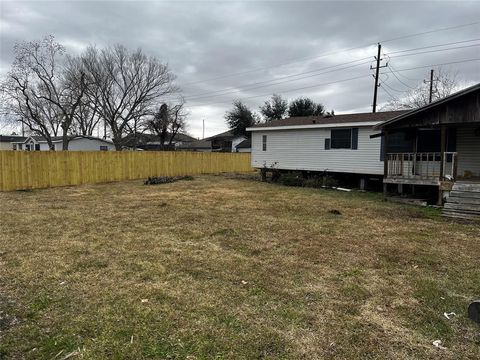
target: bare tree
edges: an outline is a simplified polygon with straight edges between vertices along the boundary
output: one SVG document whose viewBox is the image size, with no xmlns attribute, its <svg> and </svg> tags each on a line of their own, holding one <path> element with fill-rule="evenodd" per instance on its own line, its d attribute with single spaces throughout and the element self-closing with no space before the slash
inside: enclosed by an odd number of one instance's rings
<svg viewBox="0 0 480 360">
<path fill-rule="evenodd" d="M 2 85 L 2 94 L 5 100 L 3 104 L 4 112 L 10 115 L 11 119 L 23 123 L 32 133 L 45 137 L 50 149 L 55 149 L 51 137 L 57 135 L 61 124 L 61 114 L 49 99 L 52 94 L 51 84 L 57 72 L 57 58 L 63 55 L 64 49 L 53 41 L 53 37 L 48 37 L 41 41 L 24 42 L 14 45 L 15 58 L 11 69 Z"/>
<path fill-rule="evenodd" d="M 386 104 L 382 109 L 395 110 L 405 110 L 418 108 L 426 105 L 429 103 L 430 91 L 430 86 L 429 82 L 424 82 L 404 94 L 406 95 L 400 98 L 393 99 Z M 432 102 L 443 98 L 455 92 L 459 88 L 458 73 L 449 73 L 440 68 L 434 69 L 434 75 L 435 73 L 432 89 Z"/>
<path fill-rule="evenodd" d="M 97 104 L 88 102 L 86 97 L 79 105 L 77 110 L 74 116 L 74 121 L 71 132 L 72 134 L 88 136 L 92 136 L 95 129 L 99 124 L 101 120 L 98 113 Z"/>
<path fill-rule="evenodd" d="M 93 81 L 87 74 L 87 70 L 84 66 L 81 58 L 68 56 L 64 72 L 64 84 L 69 87 L 71 98 L 69 104 L 70 104 L 71 116 L 68 117 L 69 123 L 68 125 L 70 134 L 91 136 L 95 128 L 99 123 L 101 119 L 98 110 L 98 95 Z"/>
<path fill-rule="evenodd" d="M 185 103 L 182 98 L 177 104 L 173 105 L 162 104 L 153 117 L 147 121 L 147 129 L 157 136 L 159 140 L 161 149 L 164 150 L 173 148 L 173 142 L 180 131 L 185 130 L 186 124 L 186 118 L 188 114 L 185 110 Z"/>
<path fill-rule="evenodd" d="M 167 65 L 162 63 L 156 57 L 147 57 L 140 49 L 134 52 L 129 51 L 120 45 L 100 50 L 91 46 L 81 55 L 82 63 L 87 75 L 88 79 L 93 85 L 89 86 L 87 96 L 92 99 L 96 97 L 98 114 L 108 125 L 112 134 L 112 139 L 117 150 L 121 150 L 123 144 L 122 140 L 125 134 L 136 128 L 142 118 L 153 115 L 155 111 L 155 106 L 163 96 L 177 91 L 173 84 L 174 76 L 170 71 Z"/>
<path fill-rule="evenodd" d="M 51 136 L 58 136 L 60 129 L 63 137 L 63 150 L 68 150 L 69 133 L 76 112 L 86 89 L 85 75 L 77 71 L 73 72 L 65 66 L 66 62 L 65 50 L 63 46 L 55 41 L 54 36 L 47 36 L 43 40 L 17 43 L 14 48 L 15 58 L 12 68 L 3 86 L 3 90 L 8 100 L 8 112 L 25 125 L 34 133 L 44 136 L 51 150 L 54 150 Z"/>
</svg>

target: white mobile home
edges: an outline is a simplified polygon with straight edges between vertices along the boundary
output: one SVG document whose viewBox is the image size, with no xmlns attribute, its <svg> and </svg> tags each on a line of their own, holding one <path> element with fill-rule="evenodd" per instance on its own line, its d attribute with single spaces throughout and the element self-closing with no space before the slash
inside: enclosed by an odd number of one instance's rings
<svg viewBox="0 0 480 360">
<path fill-rule="evenodd" d="M 68 151 L 115 151 L 115 147 L 112 142 L 104 139 L 88 136 L 73 136 L 69 142 Z M 45 138 L 40 136 L 31 136 L 22 141 L 16 142 L 12 142 L 12 149 L 22 151 L 50 151 L 49 146 Z M 56 151 L 61 151 L 63 146 L 63 137 L 52 137 L 52 142 Z"/>
<path fill-rule="evenodd" d="M 384 169 L 381 153 L 381 137 L 369 137 L 379 132 L 373 129 L 374 126 L 403 113 L 403 111 L 392 111 L 388 112 L 350 114 L 327 116 L 295 117 L 259 124 L 247 129 L 252 132 L 252 142 L 251 146 L 252 158 L 252 168 L 272 167 L 283 170 L 324 171 L 331 173 L 344 173 L 378 175 L 383 175 Z"/>
</svg>

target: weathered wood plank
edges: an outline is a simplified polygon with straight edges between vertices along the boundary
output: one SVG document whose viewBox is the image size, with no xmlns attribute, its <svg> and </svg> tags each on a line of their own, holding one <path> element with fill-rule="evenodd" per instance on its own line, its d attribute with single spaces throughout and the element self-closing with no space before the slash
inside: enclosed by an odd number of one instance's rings
<svg viewBox="0 0 480 360">
<path fill-rule="evenodd" d="M 456 203 L 452 203 L 448 201 L 447 201 L 444 206 L 445 209 L 455 209 L 462 210 L 462 211 L 466 210 L 474 212 L 478 212 L 480 215 L 480 206 L 476 204 Z"/>
<path fill-rule="evenodd" d="M 465 204 L 476 204 L 480 206 L 480 198 L 466 197 L 459 197 L 450 195 L 448 199 L 449 204 L 450 203 Z"/>
</svg>

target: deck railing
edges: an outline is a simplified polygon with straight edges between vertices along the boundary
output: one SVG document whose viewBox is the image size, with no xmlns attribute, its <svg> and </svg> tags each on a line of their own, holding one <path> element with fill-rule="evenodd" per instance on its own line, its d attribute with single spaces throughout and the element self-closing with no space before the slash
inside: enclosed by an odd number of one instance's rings
<svg viewBox="0 0 480 360">
<path fill-rule="evenodd" d="M 441 152 L 424 152 L 420 153 L 387 153 L 387 178 L 424 180 L 454 180 L 457 174 L 458 154 L 455 152 L 445 152 L 443 158 L 443 167 Z"/>
</svg>

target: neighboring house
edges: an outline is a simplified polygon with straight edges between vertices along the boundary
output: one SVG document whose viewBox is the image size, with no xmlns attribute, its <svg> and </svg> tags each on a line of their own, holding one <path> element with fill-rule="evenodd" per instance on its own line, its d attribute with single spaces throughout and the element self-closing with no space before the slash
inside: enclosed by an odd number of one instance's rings
<svg viewBox="0 0 480 360">
<path fill-rule="evenodd" d="M 365 113 L 303 117 L 295 117 L 258 124 L 248 129 L 252 134 L 251 140 L 252 166 L 256 168 L 271 167 L 283 170 L 293 170 L 372 175 L 382 176 L 384 167 L 381 157 L 381 138 L 370 139 L 370 136 L 374 134 L 373 126 L 406 112 L 404 111 L 391 111 L 389 112 Z"/>
<path fill-rule="evenodd" d="M 238 144 L 237 144 L 235 148 L 236 152 L 243 152 L 250 153 L 251 151 L 251 139 L 245 139 Z"/>
<path fill-rule="evenodd" d="M 13 150 L 13 146 L 12 143 L 16 142 L 20 142 L 25 141 L 26 137 L 15 135 L 0 135 L 0 151 L 3 150 Z"/>
<path fill-rule="evenodd" d="M 191 151 L 220 152 L 236 152 L 236 146 L 246 139 L 246 137 L 233 135 L 232 131 L 228 131 L 200 140 L 198 140 L 187 144 L 183 144 L 178 147 L 180 150 Z"/>
<path fill-rule="evenodd" d="M 212 150 L 212 146 L 211 141 L 205 140 L 197 140 L 192 142 L 179 145 L 177 149 L 183 151 L 187 151 L 206 152 L 211 152 Z"/>
<path fill-rule="evenodd" d="M 68 151 L 114 151 L 115 147 L 112 142 L 104 139 L 88 136 L 73 136 L 69 142 Z M 45 138 L 40 136 L 31 136 L 22 141 L 12 142 L 12 150 L 29 151 L 49 151 L 50 149 L 48 144 Z M 63 137 L 51 137 L 56 151 L 61 151 L 63 146 Z"/>
<path fill-rule="evenodd" d="M 138 134 L 134 135 L 132 134 L 127 135 L 124 139 L 124 147 L 132 149 L 138 149 L 150 151 L 156 151 L 163 150 L 168 147 L 170 136 L 170 134 L 167 134 L 166 139 L 167 139 L 164 143 L 164 147 L 161 146 L 160 141 L 158 135 L 152 134 L 147 134 Z M 181 133 L 177 133 L 172 142 L 172 146 L 169 150 L 174 150 L 178 148 L 183 145 L 185 146 L 197 140 L 189 135 Z"/>
<path fill-rule="evenodd" d="M 376 126 L 380 131 L 386 145 L 386 159 L 383 170 L 384 178 L 384 192 L 387 192 L 389 184 L 394 184 L 401 192 L 404 185 L 412 186 L 435 187 L 438 191 L 438 204 L 441 205 L 448 198 L 444 211 L 445 215 L 480 218 L 480 83 L 430 104 L 395 117 Z"/>
</svg>

